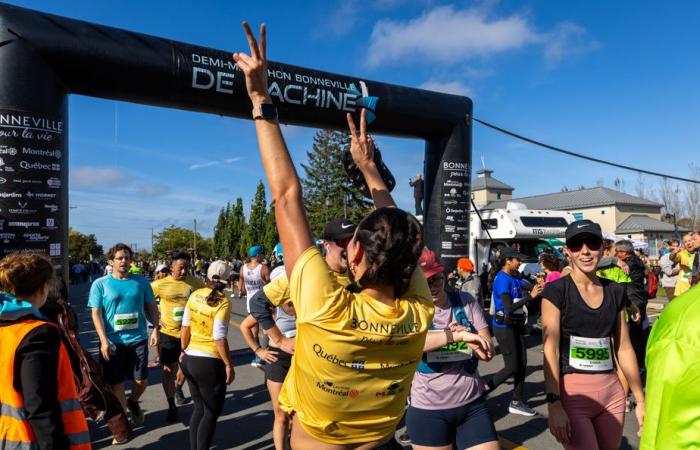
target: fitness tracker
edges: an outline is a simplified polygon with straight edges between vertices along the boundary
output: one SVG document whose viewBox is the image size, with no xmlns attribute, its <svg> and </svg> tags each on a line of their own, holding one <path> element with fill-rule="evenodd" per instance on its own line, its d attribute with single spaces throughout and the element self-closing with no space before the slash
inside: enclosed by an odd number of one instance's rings
<svg viewBox="0 0 700 450">
<path fill-rule="evenodd" d="M 263 103 L 253 108 L 252 112 L 252 116 L 255 120 L 259 119 L 268 120 L 276 120 L 278 117 L 277 109 L 274 104 L 268 103 Z"/>
</svg>

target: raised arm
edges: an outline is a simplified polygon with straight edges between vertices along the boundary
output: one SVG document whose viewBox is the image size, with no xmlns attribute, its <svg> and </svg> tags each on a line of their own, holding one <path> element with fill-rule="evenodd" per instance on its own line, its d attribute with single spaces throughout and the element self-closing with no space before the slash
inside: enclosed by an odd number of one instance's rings
<svg viewBox="0 0 700 450">
<path fill-rule="evenodd" d="M 374 161 L 374 152 L 375 146 L 371 137 L 367 133 L 366 126 L 366 111 L 363 107 L 361 111 L 359 134 L 351 114 L 347 114 L 348 125 L 351 136 L 351 154 L 355 163 L 363 175 L 372 196 L 375 208 L 378 209 L 384 207 L 397 207 L 387 187 L 382 178 Z"/>
<path fill-rule="evenodd" d="M 256 129 L 262 162 L 271 193 L 272 201 L 275 206 L 275 216 L 281 242 L 285 252 L 285 269 L 289 277 L 295 263 L 299 256 L 314 243 L 303 205 L 301 185 L 284 140 L 277 120 L 256 119 Z M 234 53 L 233 58 L 245 75 L 247 91 L 254 109 L 263 104 L 272 104 L 268 91 L 266 51 L 266 26 L 261 24 L 259 45 L 256 40 L 248 23 L 244 21 L 243 26 L 250 48 L 251 56 L 244 53 Z"/>
</svg>

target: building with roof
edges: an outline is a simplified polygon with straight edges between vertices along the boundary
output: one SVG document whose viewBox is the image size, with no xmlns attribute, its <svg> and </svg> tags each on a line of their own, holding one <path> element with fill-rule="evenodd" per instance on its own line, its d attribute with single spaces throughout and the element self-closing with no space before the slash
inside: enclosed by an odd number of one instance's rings
<svg viewBox="0 0 700 450">
<path fill-rule="evenodd" d="M 483 170 L 476 173 L 485 173 L 473 182 L 472 190 L 477 207 L 485 209 L 507 208 L 508 201 L 524 204 L 528 209 L 557 210 L 571 212 L 577 220 L 588 219 L 599 223 L 604 234 L 620 238 L 631 239 L 647 243 L 651 256 L 656 253 L 657 246 L 664 240 L 675 237 L 675 228 L 673 224 L 662 221 L 662 204 L 602 186 L 526 197 L 512 198 L 513 188 L 493 178 L 491 170 Z M 679 232 L 688 231 L 679 226 Z M 478 203 L 477 199 L 489 201 Z M 501 198 L 497 199 L 499 191 Z"/>
</svg>

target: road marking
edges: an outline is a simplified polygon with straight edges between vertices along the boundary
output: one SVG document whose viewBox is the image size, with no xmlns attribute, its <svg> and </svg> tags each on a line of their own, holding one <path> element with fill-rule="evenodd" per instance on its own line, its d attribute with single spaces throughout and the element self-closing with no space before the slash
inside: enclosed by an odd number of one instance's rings
<svg viewBox="0 0 700 450">
<path fill-rule="evenodd" d="M 499 437 L 499 445 L 507 450 L 529 450 L 528 448 L 519 444 L 513 442 L 505 438 Z"/>
</svg>

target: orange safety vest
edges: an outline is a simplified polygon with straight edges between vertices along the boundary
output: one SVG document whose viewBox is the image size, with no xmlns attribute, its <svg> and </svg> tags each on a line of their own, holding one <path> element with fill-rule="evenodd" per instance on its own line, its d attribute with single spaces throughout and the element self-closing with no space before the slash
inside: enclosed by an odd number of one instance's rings
<svg viewBox="0 0 700 450">
<path fill-rule="evenodd" d="M 10 325 L 0 326 L 0 342 L 2 347 L 0 353 L 0 448 L 12 450 L 32 450 L 37 448 L 35 436 L 27 417 L 22 394 L 14 389 L 14 375 L 15 355 L 18 347 L 29 332 L 40 326 L 55 326 L 47 322 L 33 319 L 19 321 Z M 64 431 L 70 442 L 70 450 L 91 450 L 91 445 L 87 422 L 78 399 L 78 395 L 68 354 L 62 342 L 59 349 L 58 370 L 58 400 L 61 406 Z"/>
</svg>

